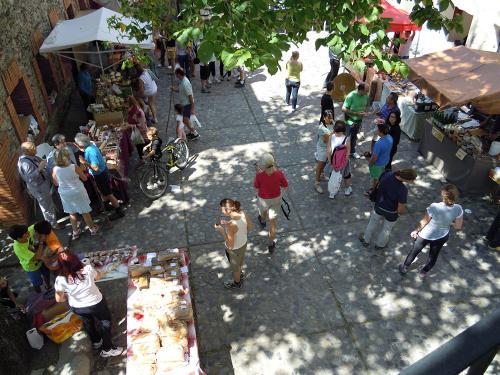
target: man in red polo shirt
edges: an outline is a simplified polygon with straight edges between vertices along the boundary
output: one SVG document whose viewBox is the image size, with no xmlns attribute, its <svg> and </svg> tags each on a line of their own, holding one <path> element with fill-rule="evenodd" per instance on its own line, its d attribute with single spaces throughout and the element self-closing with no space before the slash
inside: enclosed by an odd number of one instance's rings
<svg viewBox="0 0 500 375">
<path fill-rule="evenodd" d="M 258 220 L 262 228 L 266 228 L 266 221 L 268 218 L 270 223 L 269 234 L 269 240 L 268 249 L 270 253 L 273 253 L 276 243 L 275 239 L 276 235 L 277 219 L 281 206 L 281 188 L 286 189 L 288 186 L 288 182 L 283 172 L 276 167 L 274 157 L 268 153 L 263 156 L 260 165 L 257 165 L 257 171 L 254 182 L 254 186 L 257 191 L 258 206 L 259 212 Z"/>
</svg>

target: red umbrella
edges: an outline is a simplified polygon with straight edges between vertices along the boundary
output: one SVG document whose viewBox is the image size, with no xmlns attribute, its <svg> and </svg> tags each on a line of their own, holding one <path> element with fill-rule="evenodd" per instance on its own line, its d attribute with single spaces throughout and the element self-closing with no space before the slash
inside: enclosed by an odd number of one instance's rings
<svg viewBox="0 0 500 375">
<path fill-rule="evenodd" d="M 388 18 L 392 19 L 390 22 L 389 26 L 386 30 L 386 32 L 393 32 L 414 31 L 421 30 L 421 27 L 413 23 L 410 18 L 408 13 L 403 10 L 396 8 L 390 4 L 387 0 L 381 0 L 380 4 L 384 9 L 383 13 L 381 14 L 381 18 Z"/>
</svg>

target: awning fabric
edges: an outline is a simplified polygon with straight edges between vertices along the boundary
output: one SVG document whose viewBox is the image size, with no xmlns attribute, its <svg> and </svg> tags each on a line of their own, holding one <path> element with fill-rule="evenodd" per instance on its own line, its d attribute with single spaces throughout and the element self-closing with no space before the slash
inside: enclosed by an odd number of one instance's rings
<svg viewBox="0 0 500 375">
<path fill-rule="evenodd" d="M 410 18 L 408 13 L 391 5 L 387 0 L 381 0 L 380 4 L 384 9 L 384 10 L 380 17 L 383 18 L 390 18 L 392 19 L 386 32 L 396 32 L 400 33 L 404 31 L 416 31 L 421 30 L 421 27 L 413 23 Z"/>
<path fill-rule="evenodd" d="M 498 79 L 500 70 L 500 54 L 496 53 L 470 49 L 462 46 L 452 48 L 404 61 L 410 69 L 409 78 L 423 93 L 431 98 L 442 107 L 455 106 L 461 106 L 467 104 L 471 104 L 482 113 L 495 115 L 500 113 L 500 79 Z"/>
<path fill-rule="evenodd" d="M 154 46 L 151 37 L 142 42 L 121 35 L 120 31 L 109 27 L 107 21 L 111 16 L 117 16 L 125 24 L 130 24 L 133 20 L 125 17 L 119 13 L 113 11 L 106 8 L 101 8 L 93 12 L 79 18 L 63 21 L 58 23 L 43 43 L 40 49 L 41 54 L 52 53 L 96 41 L 108 42 L 125 46 L 138 46 L 144 49 L 152 49 Z"/>
</svg>

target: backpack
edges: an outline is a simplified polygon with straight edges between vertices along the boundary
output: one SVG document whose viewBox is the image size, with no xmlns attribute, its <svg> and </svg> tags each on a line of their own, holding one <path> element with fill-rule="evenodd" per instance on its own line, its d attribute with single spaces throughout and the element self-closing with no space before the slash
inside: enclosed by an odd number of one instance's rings
<svg viewBox="0 0 500 375">
<path fill-rule="evenodd" d="M 331 161 L 332 167 L 336 172 L 340 171 L 346 167 L 347 165 L 347 148 L 345 145 L 345 143 L 348 137 L 346 135 L 341 145 L 336 146 L 334 150 L 333 151 Z"/>
</svg>

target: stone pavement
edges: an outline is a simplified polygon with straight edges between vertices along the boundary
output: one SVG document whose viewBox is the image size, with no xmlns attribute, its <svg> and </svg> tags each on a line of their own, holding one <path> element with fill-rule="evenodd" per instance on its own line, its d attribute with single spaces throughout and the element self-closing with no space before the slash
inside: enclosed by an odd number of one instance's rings
<svg viewBox="0 0 500 375">
<path fill-rule="evenodd" d="M 496 209 L 488 198 L 464 196 L 460 203 L 473 212 L 466 215 L 464 231 L 453 233 L 431 274 L 424 281 L 417 278 L 417 270 L 426 259 L 427 252 L 421 255 L 406 277 L 399 276 L 397 266 L 410 249 L 410 232 L 429 204 L 438 200 L 443 177 L 418 155 L 416 144 L 403 137 L 396 159 L 395 168 L 414 166 L 419 172 L 419 180 L 409 188 L 408 213 L 401 217 L 394 229 L 388 249 L 380 251 L 362 247 L 356 237 L 366 226 L 372 204 L 362 195 L 370 183 L 366 160 L 355 160 L 353 172 L 354 194 L 348 198 L 341 194 L 334 200 L 316 193 L 313 187 L 315 142 L 322 83 L 329 67 L 326 49 L 314 51 L 314 33 L 310 40 L 299 48 L 304 65 L 298 110 L 292 113 L 283 103 L 284 72 L 271 77 L 262 69 L 250 74 L 245 89 L 237 89 L 229 82 L 213 85 L 211 94 L 200 94 L 198 75 L 194 80 L 197 115 L 204 125 L 201 139 L 190 143 L 192 162 L 183 172 L 175 171 L 172 180 L 182 188 L 180 193 L 169 193 L 152 203 L 138 192 L 137 172 L 132 173 L 130 188 L 132 199 L 125 218 L 104 229 L 96 239 L 85 236 L 71 245 L 75 251 L 110 249 L 135 243 L 144 251 L 162 248 L 187 246 L 192 260 L 191 277 L 203 369 L 210 375 L 239 374 L 251 375 L 322 374 L 395 374 L 459 333 L 497 306 L 500 299 L 499 255 L 487 249 L 483 238 Z M 240 200 L 245 211 L 256 217 L 256 210 L 253 186 L 254 164 L 264 150 L 273 152 L 289 180 L 291 186 L 286 194 L 292 207 L 291 221 L 280 218 L 277 249 L 271 257 L 266 251 L 266 232 L 255 230 L 251 233 L 246 259 L 247 278 L 244 289 L 236 292 L 224 290 L 221 282 L 230 275 L 221 239 L 213 229 L 220 199 L 227 197 Z M 112 309 L 118 342 L 124 344 L 125 286 L 117 280 L 102 287 Z M 159 109 L 162 120 L 158 126 L 163 132 L 168 123 L 168 135 L 174 135 L 172 100 L 168 88 L 172 76 L 161 74 Z M 93 373 L 124 373 L 124 357 L 110 361 L 95 361 Z M 362 150 L 368 150 L 372 119 L 366 119 L 363 130 L 366 139 L 360 142 Z M 497 360 L 489 369 L 489 374 L 499 373 L 500 365 Z M 26 283 L 20 271 L 18 281 Z"/>
</svg>

